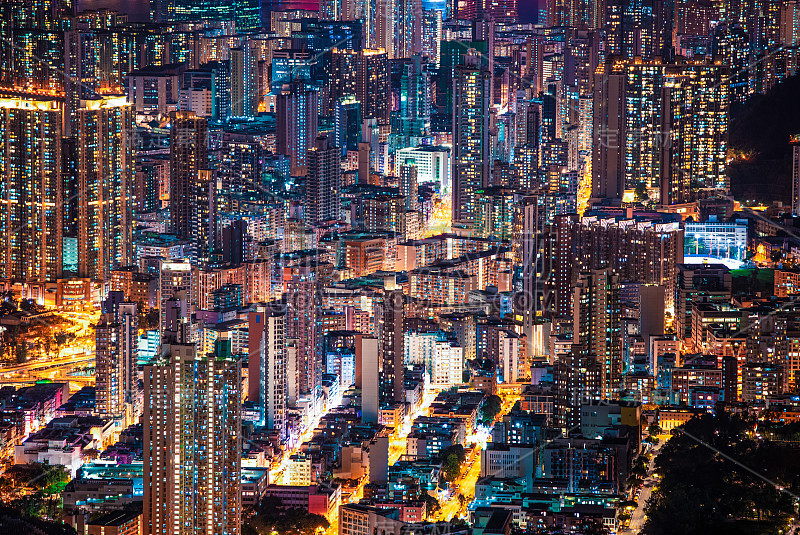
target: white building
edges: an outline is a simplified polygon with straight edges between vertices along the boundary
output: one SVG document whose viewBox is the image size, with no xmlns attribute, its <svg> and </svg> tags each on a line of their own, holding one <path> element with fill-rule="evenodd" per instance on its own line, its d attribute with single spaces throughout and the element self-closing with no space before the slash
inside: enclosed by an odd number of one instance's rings
<svg viewBox="0 0 800 535">
<path fill-rule="evenodd" d="M 399 511 L 395 509 L 383 509 L 357 504 L 344 504 L 340 507 L 339 526 L 338 531 L 340 535 L 399 535 L 404 532 L 403 528 L 407 523 L 399 521 Z"/>
<path fill-rule="evenodd" d="M 446 334 L 442 332 L 434 332 L 430 333 L 405 333 L 405 365 L 424 364 L 427 372 L 429 385 L 435 387 L 447 387 L 464 382 L 462 377 L 464 358 L 464 349 L 446 340 Z"/>
<path fill-rule="evenodd" d="M 213 108 L 212 91 L 205 89 L 181 89 L 179 95 L 179 107 L 181 111 L 193 111 L 197 116 L 209 118 L 212 116 Z"/>
<path fill-rule="evenodd" d="M 92 416 L 88 417 L 69 416 L 51 420 L 46 427 L 34 433 L 21 444 L 16 445 L 14 449 L 14 464 L 26 464 L 36 462 L 51 466 L 62 465 L 75 478 L 77 469 L 81 467 L 88 456 L 93 452 L 102 450 L 109 445 L 112 440 L 115 421 Z"/>
<path fill-rule="evenodd" d="M 395 156 L 395 162 L 405 162 L 410 159 L 414 160 L 414 164 L 417 169 L 417 183 L 428 182 L 438 182 L 441 186 L 442 193 L 450 192 L 451 179 L 450 149 L 443 146 L 420 146 L 413 148 L 406 148 L 396 151 Z"/>
<path fill-rule="evenodd" d="M 527 361 L 526 356 L 520 352 L 519 337 L 500 330 L 498 343 L 499 345 L 499 360 L 503 382 L 508 383 L 512 383 L 519 382 L 520 379 L 528 376 Z"/>
<path fill-rule="evenodd" d="M 311 470 L 312 464 L 311 457 L 302 454 L 298 454 L 290 457 L 288 461 L 284 477 L 284 484 L 292 486 L 309 486 L 312 482 Z"/>
<path fill-rule="evenodd" d="M 497 478 L 525 478 L 528 488 L 536 475 L 537 457 L 537 446 L 514 446 L 502 444 L 490 443 L 481 456 L 481 477 L 493 476 Z"/>
</svg>

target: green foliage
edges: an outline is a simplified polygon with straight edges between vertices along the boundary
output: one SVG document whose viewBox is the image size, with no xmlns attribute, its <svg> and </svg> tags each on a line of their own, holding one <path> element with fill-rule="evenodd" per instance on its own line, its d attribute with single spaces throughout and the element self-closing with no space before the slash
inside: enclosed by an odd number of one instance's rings
<svg viewBox="0 0 800 535">
<path fill-rule="evenodd" d="M 242 529 L 243 534 L 269 535 L 274 531 L 282 534 L 287 533 L 293 533 L 303 535 L 314 535 L 318 528 L 327 529 L 331 526 L 326 519 L 320 515 L 309 513 L 301 509 L 284 509 L 279 499 L 275 498 L 265 498 L 243 522 Z"/>
<path fill-rule="evenodd" d="M 56 519 L 61 517 L 62 507 L 61 493 L 70 479 L 70 474 L 63 466 L 59 465 L 50 466 L 39 463 L 31 463 L 24 465 L 15 465 L 9 468 L 0 479 L 0 500 L 23 517 Z"/>
<path fill-rule="evenodd" d="M 76 337 L 74 333 L 66 332 L 59 332 L 54 335 L 54 339 L 58 347 L 59 347 L 75 339 Z"/>
<path fill-rule="evenodd" d="M 46 310 L 44 306 L 38 304 L 35 300 L 29 299 L 22 299 L 19 304 L 19 308 L 20 310 L 36 314 L 44 312 Z"/>
<path fill-rule="evenodd" d="M 637 200 L 641 201 L 645 201 L 649 199 L 649 196 L 647 192 L 647 189 L 644 183 L 638 183 L 634 189 L 634 193 Z"/>
<path fill-rule="evenodd" d="M 36 517 L 28 512 L 17 507 L 13 504 L 0 502 L 0 533 L 15 533 L 19 535 L 33 534 L 60 535 L 76 535 L 75 530 L 69 526 L 59 521 L 45 520 Z"/>
<path fill-rule="evenodd" d="M 26 345 L 24 342 L 16 345 L 15 351 L 16 363 L 21 364 L 27 362 L 28 358 L 28 350 Z"/>
<path fill-rule="evenodd" d="M 438 514 L 441 509 L 441 507 L 437 499 L 436 499 L 426 492 L 424 491 L 419 494 L 418 501 L 423 501 L 426 505 L 426 515 L 429 519 L 434 517 Z"/>
<path fill-rule="evenodd" d="M 496 395 L 490 395 L 483 403 L 481 408 L 482 414 L 481 418 L 484 424 L 490 424 L 502 408 L 502 401 L 500 397 Z"/>
<path fill-rule="evenodd" d="M 158 309 L 153 309 L 146 312 L 143 303 L 138 303 L 138 312 L 139 328 L 146 330 L 153 330 L 158 328 L 160 319 Z"/>
<path fill-rule="evenodd" d="M 440 453 L 440 457 L 442 464 L 442 472 L 446 481 L 451 482 L 455 481 L 459 476 L 461 472 L 461 467 L 466 459 L 466 455 L 463 446 L 459 444 L 457 444 L 444 449 Z"/>
<path fill-rule="evenodd" d="M 752 435 L 753 422 L 721 412 L 718 416 L 705 415 L 690 421 L 665 444 L 656 460 L 657 471 L 662 474 L 659 490 L 653 494 L 646 509 L 647 519 L 643 531 L 648 535 L 686 534 L 775 533 L 786 526 L 789 518 L 794 515 L 793 495 L 799 491 L 796 474 L 800 472 L 800 458 L 791 449 L 773 442 L 756 440 Z M 776 484 L 790 491 L 785 493 Z"/>
</svg>

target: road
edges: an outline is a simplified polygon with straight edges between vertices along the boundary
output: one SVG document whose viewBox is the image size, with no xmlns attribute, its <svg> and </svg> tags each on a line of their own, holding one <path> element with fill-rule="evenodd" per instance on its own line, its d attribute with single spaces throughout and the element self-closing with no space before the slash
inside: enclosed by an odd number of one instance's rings
<svg viewBox="0 0 800 535">
<path fill-rule="evenodd" d="M 289 458 L 299 452 L 304 443 L 312 438 L 315 430 L 325 412 L 316 417 L 313 423 L 309 425 L 293 446 L 284 452 L 280 462 L 277 466 L 273 466 L 270 471 L 270 479 L 274 477 L 275 484 L 284 485 L 289 483 L 284 481 L 284 474 L 289 462 Z"/>
<path fill-rule="evenodd" d="M 4 375 L 43 370 L 57 368 L 67 366 L 74 366 L 80 363 L 93 361 L 95 357 L 93 353 L 87 354 L 82 351 L 77 354 L 73 353 L 68 356 L 44 360 L 37 360 L 0 368 L 0 375 Z"/>
<path fill-rule="evenodd" d="M 86 384 L 94 384 L 93 377 L 73 377 L 68 374 L 75 367 L 93 367 L 95 359 L 93 333 L 95 324 L 99 317 L 97 313 L 86 313 L 64 312 L 59 314 L 60 318 L 70 320 L 74 325 L 63 328 L 63 332 L 69 332 L 75 335 L 75 338 L 67 342 L 59 351 L 55 358 L 39 358 L 25 363 L 6 366 L 0 368 L 0 385 L 21 385 L 32 384 L 39 380 L 47 379 L 62 382 L 70 382 L 70 389 L 79 388 Z M 51 331 L 50 335 L 56 334 Z"/>
<path fill-rule="evenodd" d="M 646 505 L 651 496 L 653 487 L 657 484 L 657 478 L 653 476 L 656 458 L 664 441 L 660 441 L 658 445 L 652 449 L 652 455 L 648 466 L 647 475 L 643 482 L 640 492 L 636 509 L 632 513 L 628 528 L 624 529 L 619 533 L 638 533 L 641 529 L 646 519 L 645 512 Z"/>
<path fill-rule="evenodd" d="M 411 414 L 406 418 L 401 426 L 395 430 L 390 439 L 389 466 L 393 465 L 407 452 L 407 437 L 410 432 L 414 420 L 420 416 L 428 414 L 429 408 L 439 391 L 431 389 L 424 392 L 422 404 Z"/>
<path fill-rule="evenodd" d="M 520 397 L 519 393 L 513 387 L 497 393 L 503 400 L 500 412 L 495 417 L 490 428 L 474 434 L 467 438 L 474 443 L 474 447 L 467 449 L 467 457 L 461 474 L 457 480 L 451 484 L 451 489 L 441 508 L 436 520 L 450 521 L 454 518 L 465 518 L 468 513 L 469 504 L 474 500 L 475 486 L 480 474 L 482 452 L 491 436 L 491 428 L 509 412 Z"/>
<path fill-rule="evenodd" d="M 94 352 L 87 353 L 82 350 L 78 354 L 52 359 L 37 360 L 22 364 L 7 367 L 0 369 L 0 386 L 5 385 L 23 386 L 33 384 L 40 380 L 51 380 L 55 382 L 70 382 L 70 392 L 78 390 L 83 386 L 94 385 L 94 376 L 74 376 L 68 374 L 72 369 L 78 367 L 90 367 L 94 366 L 95 357 Z"/>
</svg>

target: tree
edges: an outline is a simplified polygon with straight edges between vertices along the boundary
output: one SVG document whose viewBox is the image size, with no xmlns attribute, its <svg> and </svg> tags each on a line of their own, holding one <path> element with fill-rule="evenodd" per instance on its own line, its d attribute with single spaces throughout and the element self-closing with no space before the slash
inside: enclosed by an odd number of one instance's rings
<svg viewBox="0 0 800 535">
<path fill-rule="evenodd" d="M 448 454 L 443 460 L 442 467 L 442 471 L 444 475 L 446 481 L 451 482 L 455 481 L 459 477 L 460 473 L 460 464 L 455 454 Z"/>
<path fill-rule="evenodd" d="M 440 453 L 440 457 L 442 464 L 442 472 L 444 475 L 446 481 L 451 482 L 455 481 L 459 477 L 461 470 L 461 466 L 466 459 L 466 455 L 463 446 L 459 444 L 456 444 L 444 449 Z"/>
<path fill-rule="evenodd" d="M 482 410 L 482 421 L 486 424 L 490 424 L 501 410 L 502 406 L 502 400 L 496 395 L 490 395 L 483 403 L 481 410 Z"/>
<path fill-rule="evenodd" d="M 689 421 L 665 444 L 655 462 L 661 478 L 658 490 L 652 494 L 646 508 L 647 519 L 642 532 L 648 535 L 663 535 L 676 533 L 695 534 L 775 533 L 784 528 L 795 513 L 793 499 L 797 473 L 800 469 L 800 460 L 791 448 L 767 440 L 755 440 L 752 436 L 754 421 L 750 416 L 734 416 L 721 412 L 714 416 L 707 414 Z M 783 491 L 787 488 L 792 488 L 792 492 Z"/>
<path fill-rule="evenodd" d="M 662 430 L 659 425 L 654 423 L 655 424 L 651 424 L 648 428 L 648 431 L 649 435 L 656 435 L 661 434 Z"/>
<path fill-rule="evenodd" d="M 434 518 L 438 514 L 441 509 L 440 503 L 436 499 L 426 492 L 422 491 L 419 496 L 417 500 L 425 503 L 426 511 L 426 515 L 428 519 Z"/>
<path fill-rule="evenodd" d="M 27 344 L 25 342 L 16 345 L 15 355 L 17 363 L 20 364 L 27 362 L 28 356 Z"/>
<path fill-rule="evenodd" d="M 0 529 L 4 533 L 15 533 L 22 535 L 33 533 L 40 533 L 50 535 L 75 535 L 76 533 L 73 528 L 59 521 L 49 521 L 34 517 L 34 515 L 40 512 L 36 510 L 34 514 L 29 513 L 26 507 L 19 507 L 14 504 L 0 504 Z"/>
<path fill-rule="evenodd" d="M 75 334 L 63 331 L 55 334 L 54 339 L 56 344 L 57 352 L 60 354 L 63 345 L 67 344 L 67 343 L 75 338 Z"/>
<path fill-rule="evenodd" d="M 646 187 L 644 183 L 638 183 L 635 187 L 634 192 L 636 199 L 640 201 L 645 201 L 649 199 L 649 195 L 648 195 Z"/>
<path fill-rule="evenodd" d="M 142 303 L 138 303 L 139 327 L 145 330 L 153 330 L 158 328 L 160 319 L 159 311 L 158 309 L 154 309 L 147 311 L 146 310 Z"/>
<path fill-rule="evenodd" d="M 318 529 L 327 529 L 331 526 L 323 516 L 310 513 L 302 509 L 284 508 L 280 499 L 269 497 L 263 500 L 259 505 L 254 508 L 251 515 L 243 521 L 242 533 L 268 535 L 275 531 L 282 533 L 299 533 L 303 535 L 314 535 Z"/>
</svg>

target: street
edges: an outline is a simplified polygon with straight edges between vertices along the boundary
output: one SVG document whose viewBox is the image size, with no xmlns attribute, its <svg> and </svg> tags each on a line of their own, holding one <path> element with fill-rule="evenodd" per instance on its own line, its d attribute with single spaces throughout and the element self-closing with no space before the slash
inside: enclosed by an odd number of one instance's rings
<svg viewBox="0 0 800 535">
<path fill-rule="evenodd" d="M 442 504 L 437 520 L 450 521 L 454 518 L 466 518 L 469 505 L 474 499 L 476 482 L 480 476 L 481 466 L 481 457 L 483 449 L 490 438 L 491 428 L 511 410 L 520 396 L 516 388 L 509 388 L 497 393 L 503 400 L 500 411 L 495 417 L 490 428 L 484 433 L 476 433 L 468 439 L 475 442 L 474 446 L 465 448 L 466 452 L 466 459 L 460 476 L 450 486 L 456 488 L 455 492 L 451 492 L 448 499 Z"/>
<path fill-rule="evenodd" d="M 643 482 L 640 492 L 636 509 L 632 512 L 629 527 L 619 533 L 638 533 L 641 529 L 646 519 L 645 510 L 647 503 L 650 498 L 654 486 L 657 482 L 657 478 L 653 476 L 656 458 L 664 442 L 663 440 L 651 450 L 652 454 L 649 463 L 647 471 L 647 475 Z"/>
<path fill-rule="evenodd" d="M 93 367 L 95 358 L 95 345 L 93 337 L 93 326 L 99 316 L 95 313 L 86 313 L 64 312 L 59 315 L 64 319 L 70 320 L 74 324 L 60 330 L 73 334 L 73 338 L 60 347 L 53 358 L 43 356 L 21 364 L 12 364 L 0 368 L 0 385 L 10 385 L 21 386 L 33 384 L 39 380 L 50 380 L 58 382 L 70 382 L 70 391 L 74 391 L 84 386 L 94 384 L 94 375 L 78 376 L 69 375 L 75 367 Z"/>
</svg>

